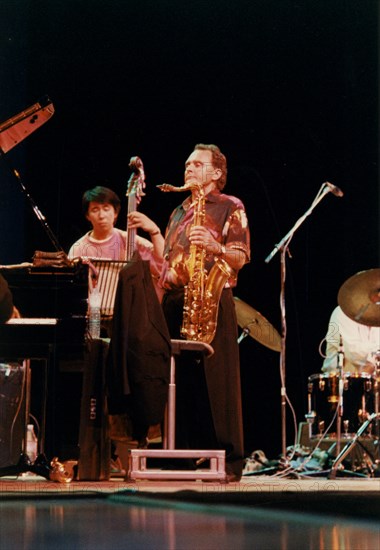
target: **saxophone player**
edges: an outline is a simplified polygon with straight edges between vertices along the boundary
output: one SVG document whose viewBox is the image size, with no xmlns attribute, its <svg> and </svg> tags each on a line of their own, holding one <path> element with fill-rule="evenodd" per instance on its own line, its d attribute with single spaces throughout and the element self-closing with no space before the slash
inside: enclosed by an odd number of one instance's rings
<svg viewBox="0 0 380 550">
<path fill-rule="evenodd" d="M 217 146 L 212 144 L 197 144 L 185 163 L 184 186 L 176 190 L 188 190 L 192 193 L 176 208 L 170 217 L 165 236 L 164 261 L 161 284 L 165 291 L 162 303 L 171 338 L 178 338 L 183 331 L 184 304 L 189 298 L 190 281 L 193 273 L 200 279 L 204 273 L 209 274 L 215 264 L 225 266 L 220 295 L 216 298 L 218 307 L 215 333 L 210 341 L 215 353 L 200 365 L 190 354 L 182 353 L 177 371 L 177 394 L 176 447 L 192 449 L 226 449 L 226 472 L 228 481 L 238 481 L 242 473 L 244 454 L 237 322 L 232 292 L 237 283 L 238 272 L 250 259 L 250 233 L 243 203 L 238 198 L 222 193 L 226 183 L 227 167 L 226 159 Z M 202 196 L 202 208 L 197 210 L 200 192 Z M 199 266 L 195 265 L 199 259 L 203 262 Z M 196 288 L 192 297 L 199 295 Z"/>
</svg>

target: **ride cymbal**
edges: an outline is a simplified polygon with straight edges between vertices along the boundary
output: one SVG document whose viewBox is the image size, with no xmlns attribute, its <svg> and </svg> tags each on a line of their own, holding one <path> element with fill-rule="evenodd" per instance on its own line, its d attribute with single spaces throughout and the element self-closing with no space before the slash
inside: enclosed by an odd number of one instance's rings
<svg viewBox="0 0 380 550">
<path fill-rule="evenodd" d="M 274 351 L 281 352 L 281 337 L 277 331 L 264 316 L 246 303 L 237 297 L 234 297 L 238 325 L 248 334 L 257 341 L 263 345 Z"/>
<path fill-rule="evenodd" d="M 369 326 L 380 326 L 380 268 L 359 272 L 345 281 L 338 292 L 338 304 L 346 315 L 351 319 L 361 324 Z"/>
</svg>

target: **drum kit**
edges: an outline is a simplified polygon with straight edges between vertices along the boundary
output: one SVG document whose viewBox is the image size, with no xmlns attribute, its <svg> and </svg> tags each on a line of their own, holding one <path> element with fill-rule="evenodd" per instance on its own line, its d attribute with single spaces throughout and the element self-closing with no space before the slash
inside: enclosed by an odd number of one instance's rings
<svg viewBox="0 0 380 550">
<path fill-rule="evenodd" d="M 370 374 L 365 372 L 355 373 L 343 372 L 344 357 L 337 357 L 337 372 L 310 375 L 308 379 L 308 412 L 305 416 L 309 425 L 309 441 L 317 443 L 321 440 L 334 443 L 336 447 L 336 457 L 333 463 L 330 478 L 335 477 L 337 470 L 342 468 L 341 464 L 357 442 L 363 447 L 362 441 L 369 440 L 375 445 L 379 454 L 378 444 L 380 437 L 380 341 L 378 350 L 372 350 L 375 363 L 374 372 Z M 338 292 L 338 303 L 344 313 L 351 319 L 360 324 L 373 327 L 380 327 L 380 269 L 370 269 L 356 274 L 345 281 Z M 263 315 L 238 298 L 234 296 L 238 325 L 243 329 L 238 341 L 249 335 L 263 345 L 277 352 L 281 352 L 281 336 Z M 341 444 L 344 440 L 345 446 L 341 451 Z M 373 460 L 378 464 L 380 456 Z"/>
<path fill-rule="evenodd" d="M 308 381 L 308 398 L 309 412 L 305 415 L 309 426 L 310 441 L 328 440 L 336 443 L 336 457 L 331 471 L 330 478 L 335 477 L 337 470 L 342 468 L 341 463 L 351 451 L 356 443 L 360 444 L 363 450 L 369 452 L 363 444 L 366 440 L 376 446 L 376 453 L 379 454 L 378 444 L 380 435 L 379 430 L 380 368 L 380 341 L 378 350 L 373 350 L 374 364 L 374 372 L 370 374 L 363 372 L 348 373 L 343 371 L 344 359 L 342 346 L 338 352 L 336 372 L 310 375 Z M 352 320 L 360 324 L 372 327 L 380 327 L 380 269 L 372 269 L 355 274 L 344 282 L 338 293 L 338 303 L 344 313 Z M 373 462 L 379 463 L 379 456 L 375 456 Z M 341 443 L 344 439 L 345 445 L 341 451 Z"/>
</svg>

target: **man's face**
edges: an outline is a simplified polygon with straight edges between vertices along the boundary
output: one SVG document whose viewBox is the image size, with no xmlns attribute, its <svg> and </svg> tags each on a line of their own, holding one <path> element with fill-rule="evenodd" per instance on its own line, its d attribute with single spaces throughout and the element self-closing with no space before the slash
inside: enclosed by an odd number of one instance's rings
<svg viewBox="0 0 380 550">
<path fill-rule="evenodd" d="M 220 177 L 221 171 L 213 167 L 212 160 L 212 155 L 211 151 L 203 150 L 194 150 L 185 163 L 185 184 L 201 184 L 205 187 L 215 187 L 217 181 Z"/>
<path fill-rule="evenodd" d="M 87 213 L 86 217 L 92 225 L 95 232 L 97 231 L 102 233 L 106 233 L 113 228 L 117 218 L 117 214 L 114 208 L 111 204 L 107 203 L 90 202 Z"/>
</svg>

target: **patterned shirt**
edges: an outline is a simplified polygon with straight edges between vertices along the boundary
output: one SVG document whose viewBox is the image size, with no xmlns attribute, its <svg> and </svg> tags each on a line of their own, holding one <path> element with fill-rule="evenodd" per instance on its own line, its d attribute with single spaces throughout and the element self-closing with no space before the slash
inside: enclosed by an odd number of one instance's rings
<svg viewBox="0 0 380 550">
<path fill-rule="evenodd" d="M 217 241 L 228 249 L 233 249 L 244 252 L 247 263 L 250 259 L 250 236 L 248 223 L 243 203 L 238 198 L 220 193 L 218 190 L 214 190 L 205 196 L 205 220 L 203 224 Z M 164 262 L 160 283 L 165 289 L 181 288 L 189 282 L 187 263 L 190 253 L 190 242 L 187 236 L 193 223 L 194 209 L 191 195 L 179 206 L 173 212 L 170 218 L 165 237 Z M 213 254 L 207 253 L 205 259 L 205 269 L 209 272 L 216 260 Z M 230 288 L 237 285 L 237 273 L 226 283 Z"/>
</svg>

